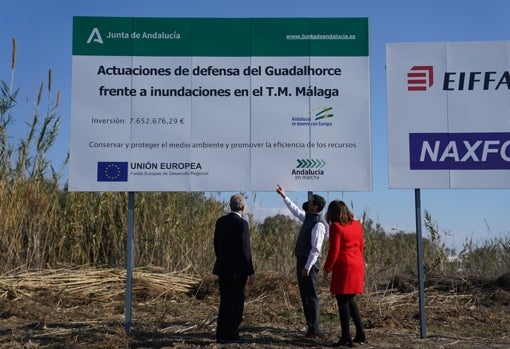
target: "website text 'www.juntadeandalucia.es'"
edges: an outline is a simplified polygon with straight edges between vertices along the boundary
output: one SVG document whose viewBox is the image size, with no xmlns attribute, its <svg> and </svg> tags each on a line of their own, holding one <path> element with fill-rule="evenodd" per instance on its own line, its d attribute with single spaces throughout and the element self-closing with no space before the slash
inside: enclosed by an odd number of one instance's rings
<svg viewBox="0 0 510 349">
<path fill-rule="evenodd" d="M 354 34 L 289 34 L 285 35 L 286 40 L 356 40 L 356 35 Z"/>
</svg>

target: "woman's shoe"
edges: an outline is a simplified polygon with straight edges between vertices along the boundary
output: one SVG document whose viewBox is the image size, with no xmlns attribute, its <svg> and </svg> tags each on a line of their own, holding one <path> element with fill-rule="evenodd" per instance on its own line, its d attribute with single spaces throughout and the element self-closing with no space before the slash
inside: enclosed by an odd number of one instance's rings
<svg viewBox="0 0 510 349">
<path fill-rule="evenodd" d="M 334 347 L 343 347 L 341 346 L 348 347 L 354 347 L 354 346 L 353 342 L 351 338 L 346 339 L 342 339 L 342 337 L 340 340 L 332 345 Z"/>
</svg>

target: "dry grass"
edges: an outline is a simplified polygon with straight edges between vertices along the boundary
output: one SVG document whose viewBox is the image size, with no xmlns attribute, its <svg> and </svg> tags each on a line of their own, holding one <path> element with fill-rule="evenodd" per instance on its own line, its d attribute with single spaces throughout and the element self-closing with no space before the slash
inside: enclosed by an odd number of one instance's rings
<svg viewBox="0 0 510 349">
<path fill-rule="evenodd" d="M 218 297 L 216 278 L 210 275 L 201 279 L 182 273 L 165 273 L 158 269 L 137 269 L 134 273 L 133 324 L 129 335 L 124 330 L 124 289 L 125 272 L 120 269 L 79 268 L 17 273 L 1 276 L 0 284 L 0 348 L 198 348 L 206 346 L 220 348 L 214 342 Z M 508 330 L 510 323 L 510 289 L 474 284 L 463 293 L 449 292 L 430 286 L 426 291 L 427 339 L 419 339 L 418 296 L 416 291 L 406 292 L 388 288 L 368 293 L 357 298 L 369 339 L 368 348 L 447 348 L 451 349 L 506 348 L 510 345 Z M 304 341 L 299 337 L 304 329 L 302 312 L 296 282 L 293 278 L 281 274 L 263 272 L 258 274 L 255 286 L 247 288 L 244 320 L 240 331 L 251 341 L 250 348 L 277 348 L 324 347 L 326 342 L 338 340 L 339 324 L 335 301 L 328 291 L 326 284 L 322 283 L 320 296 L 323 328 L 326 336 L 322 342 Z"/>
<path fill-rule="evenodd" d="M 0 276 L 0 298 L 13 299 L 28 298 L 35 299 L 41 294 L 46 296 L 50 295 L 56 299 L 63 299 L 75 301 L 100 302 L 109 302 L 125 297 L 126 271 L 121 269 L 80 267 L 82 268 L 16 272 Z M 132 292 L 140 297 L 145 297 L 155 300 L 161 297 L 174 296 L 178 294 L 190 294 L 199 282 L 197 278 L 182 272 L 165 273 L 161 271 L 156 272 L 147 268 L 141 268 L 133 270 L 133 288 Z"/>
</svg>

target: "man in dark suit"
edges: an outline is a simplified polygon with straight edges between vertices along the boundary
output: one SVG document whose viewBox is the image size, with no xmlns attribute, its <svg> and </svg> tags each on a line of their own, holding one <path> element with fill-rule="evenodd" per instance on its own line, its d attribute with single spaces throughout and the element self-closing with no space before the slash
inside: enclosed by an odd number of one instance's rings
<svg viewBox="0 0 510 349">
<path fill-rule="evenodd" d="M 247 221 L 242 218 L 245 207 L 245 200 L 243 195 L 237 194 L 230 197 L 230 213 L 219 218 L 216 223 L 214 235 L 214 247 L 216 258 L 213 273 L 219 277 L 220 304 L 218 314 L 216 337 L 217 342 L 223 343 L 240 341 L 238 328 L 242 320 L 244 308 L 244 290 L 247 282 L 251 285 L 254 281 L 254 270 L 251 253 L 249 226 Z"/>
</svg>

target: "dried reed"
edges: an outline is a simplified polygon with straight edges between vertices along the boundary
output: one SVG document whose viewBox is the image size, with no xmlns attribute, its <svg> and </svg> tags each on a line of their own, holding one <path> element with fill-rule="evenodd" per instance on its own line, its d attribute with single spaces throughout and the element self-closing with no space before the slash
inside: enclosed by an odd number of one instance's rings
<svg viewBox="0 0 510 349">
<path fill-rule="evenodd" d="M 75 268 L 73 269 L 47 269 L 40 271 L 20 271 L 0 276 L 0 297 L 19 298 L 35 298 L 42 293 L 49 293 L 60 299 L 105 302 L 117 299 L 125 295 L 126 270 L 107 268 Z M 143 294 L 149 291 L 153 299 L 168 295 L 172 295 L 177 293 L 188 294 L 199 284 L 200 280 L 185 273 L 167 273 L 155 272 L 141 268 L 133 270 L 133 294 Z"/>
</svg>

